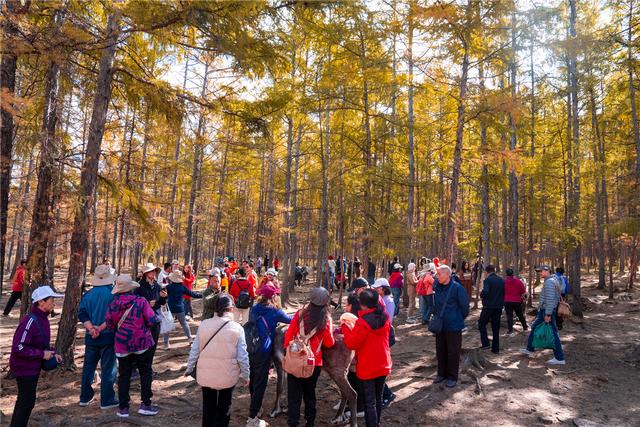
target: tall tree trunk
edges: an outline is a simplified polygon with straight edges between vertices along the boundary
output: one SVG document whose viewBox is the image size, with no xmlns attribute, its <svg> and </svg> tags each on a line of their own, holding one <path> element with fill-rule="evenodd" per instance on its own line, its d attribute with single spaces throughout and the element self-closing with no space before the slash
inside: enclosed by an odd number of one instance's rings
<svg viewBox="0 0 640 427">
<path fill-rule="evenodd" d="M 170 218 L 169 223 L 172 231 L 171 235 L 175 236 L 176 225 L 175 210 L 177 190 L 178 165 L 180 154 L 182 132 L 182 125 L 177 134 L 176 138 L 174 154 L 174 164 L 171 185 L 171 201 L 169 211 L 170 209 Z M 189 65 L 189 56 L 187 52 L 182 90 L 185 91 L 186 89 Z M 172 253 L 175 244 L 173 236 L 171 239 L 170 244 Z"/>
<path fill-rule="evenodd" d="M 4 47 L 0 63 L 0 88 L 3 98 L 1 109 L 1 117 L 2 121 L 0 135 L 0 295 L 2 291 L 4 271 L 6 239 L 10 183 L 11 178 L 12 156 L 14 137 L 14 126 L 12 105 L 15 94 L 17 62 L 17 49 L 12 49 L 14 39 L 19 33 L 16 21 L 19 14 L 25 13 L 29 7 L 29 0 L 21 8 L 21 0 L 6 0 L 1 7 L 3 18 L 0 28 L 2 33 Z"/>
<path fill-rule="evenodd" d="M 509 239 L 509 245 L 511 248 L 510 264 L 515 271 L 518 271 L 520 262 L 520 251 L 518 227 L 519 219 L 519 206 L 518 179 L 515 170 L 511 167 L 509 173 L 509 228 L 510 232 Z M 511 103 L 516 106 L 517 75 L 516 56 L 517 49 L 516 41 L 516 19 L 514 13 L 511 17 L 511 55 L 509 64 L 510 72 Z M 517 146 L 516 122 L 514 112 L 510 108 L 509 115 L 510 137 L 510 150 L 514 154 Z"/>
<path fill-rule="evenodd" d="M 71 241 L 69 271 L 62 314 L 57 335 L 57 351 L 62 355 L 65 365 L 69 368 L 74 367 L 74 356 L 73 351 L 77 325 L 77 311 L 80 299 L 82 284 L 84 279 L 88 244 L 89 218 L 86 214 L 92 205 L 96 187 L 101 146 L 111 94 L 114 69 L 113 65 L 120 29 L 120 11 L 116 8 L 109 16 L 107 26 L 105 45 L 101 54 L 92 115 L 86 151 L 80 178 L 80 193 L 77 207 L 75 212 L 74 225 Z"/>
<path fill-rule="evenodd" d="M 38 183 L 34 201 L 30 234 L 29 238 L 25 284 L 22 295 L 21 316 L 25 314 L 29 304 L 32 290 L 45 282 L 46 272 L 46 251 L 51 234 L 52 224 L 51 217 L 54 177 L 59 156 L 59 145 L 55 139 L 55 132 L 58 121 L 59 97 L 59 85 L 60 65 L 53 60 L 48 67 L 45 79 L 45 92 L 44 109 L 40 140 L 40 157 L 38 169 Z M 58 9 L 54 13 L 51 24 L 52 32 L 57 35 L 65 18 L 62 10 Z"/>
<path fill-rule="evenodd" d="M 490 199 L 489 195 L 490 189 L 489 185 L 488 166 L 489 157 L 487 135 L 487 118 L 483 115 L 479 116 L 480 128 L 480 138 L 482 162 L 481 179 L 480 194 L 481 192 L 481 223 L 482 231 L 481 235 L 482 255 L 485 264 L 490 262 L 490 230 L 491 226 L 490 211 Z M 486 95 L 485 86 L 484 66 L 481 62 L 479 65 L 479 73 L 481 98 L 483 102 Z M 478 293 L 480 286 L 480 279 L 482 275 L 482 271 L 478 270 L 475 285 Z M 477 308 L 478 299 L 476 294 L 474 301 L 474 308 Z M 481 269 L 482 263 L 479 265 Z"/>
<path fill-rule="evenodd" d="M 569 50 L 569 70 L 571 86 L 570 85 L 572 113 L 572 146 L 567 148 L 572 154 L 573 164 L 570 165 L 573 170 L 573 184 L 571 189 L 570 206 L 570 228 L 575 231 L 579 227 L 580 205 L 580 163 L 581 157 L 579 139 L 578 83 L 577 70 L 577 55 L 575 47 Z M 572 310 L 575 315 L 579 317 L 583 317 L 583 310 L 581 298 L 581 261 L 582 245 L 580 240 L 574 237 L 570 243 L 570 248 L 568 256 L 569 268 L 569 280 L 572 286 L 573 299 L 572 304 Z M 576 22 L 577 18 L 576 5 L 576 0 L 569 0 L 570 12 L 570 37 L 575 43 L 576 37 Z"/>
<path fill-rule="evenodd" d="M 533 228 L 534 220 L 534 179 L 532 173 L 529 178 L 528 198 L 529 202 L 528 229 L 528 275 L 529 295 L 527 303 L 531 307 L 533 299 L 532 293 L 535 274 L 535 265 L 534 242 Z M 534 45 L 532 36 L 530 50 L 530 78 L 531 76 L 530 101 L 531 114 L 530 121 L 530 157 L 533 161 L 535 158 L 536 117 L 535 90 L 535 75 L 533 57 L 533 51 Z"/>
<path fill-rule="evenodd" d="M 468 40 L 462 39 L 463 47 L 463 57 L 462 62 L 459 89 L 457 115 L 456 136 L 453 158 L 453 166 L 451 184 L 451 196 L 448 221 L 446 246 L 444 252 L 449 263 L 453 262 L 455 254 L 455 245 L 457 233 L 458 197 L 460 179 L 460 173 L 462 162 L 462 151 L 464 131 L 467 93 L 467 86 L 469 63 L 469 51 Z M 469 1 L 466 7 L 467 23 L 470 23 L 471 6 Z"/>
<path fill-rule="evenodd" d="M 627 60 L 629 84 L 629 90 L 632 118 L 633 130 L 633 134 L 636 151 L 636 157 L 635 161 L 636 171 L 636 185 L 640 185 L 640 127 L 638 123 L 637 108 L 635 97 L 634 72 L 633 43 L 633 30 L 634 26 L 633 22 L 634 4 L 634 0 L 630 0 L 629 4 L 627 44 Z"/>
<path fill-rule="evenodd" d="M 591 114 L 592 141 L 594 162 L 596 163 L 594 177 L 595 181 L 596 225 L 597 251 L 598 265 L 598 289 L 604 289 L 606 285 L 605 257 L 604 226 L 604 207 L 605 203 L 602 199 L 602 183 L 604 176 L 604 172 L 605 164 L 604 160 L 600 155 L 600 131 L 597 116 L 594 88 L 590 86 L 589 91 L 589 98 Z"/>
<path fill-rule="evenodd" d="M 413 230 L 415 170 L 414 149 L 414 124 L 415 120 L 414 113 L 414 69 L 413 46 L 414 27 L 413 16 L 413 1 L 409 2 L 407 55 L 408 61 L 408 97 L 407 101 L 408 105 L 408 144 L 407 148 L 408 164 L 408 197 L 406 217 L 407 231 L 406 254 L 408 258 L 412 252 L 413 246 L 412 242 Z M 409 295 L 406 291 L 404 295 Z"/>
<path fill-rule="evenodd" d="M 186 233 L 186 245 L 184 254 L 185 264 L 190 264 L 192 260 L 193 250 L 193 234 L 194 216 L 197 193 L 197 189 L 202 163 L 202 159 L 204 147 L 204 142 L 205 112 L 203 108 L 200 113 L 197 130 L 194 142 L 195 146 L 194 161 L 192 171 L 192 177 Z M 201 98 L 204 99 L 206 94 L 210 61 L 206 60 L 201 92 Z"/>
</svg>

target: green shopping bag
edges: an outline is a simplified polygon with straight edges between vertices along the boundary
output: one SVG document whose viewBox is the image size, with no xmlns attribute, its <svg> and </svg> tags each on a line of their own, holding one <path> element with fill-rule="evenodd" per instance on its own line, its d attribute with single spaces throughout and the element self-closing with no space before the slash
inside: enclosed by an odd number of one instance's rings
<svg viewBox="0 0 640 427">
<path fill-rule="evenodd" d="M 537 349 L 555 349 L 553 331 L 552 327 L 550 323 L 542 323 L 534 330 L 533 347 Z"/>
</svg>

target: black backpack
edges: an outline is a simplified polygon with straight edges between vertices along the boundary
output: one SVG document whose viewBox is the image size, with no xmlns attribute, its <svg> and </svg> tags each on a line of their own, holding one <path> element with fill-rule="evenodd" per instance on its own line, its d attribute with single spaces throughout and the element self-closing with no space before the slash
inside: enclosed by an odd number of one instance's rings
<svg viewBox="0 0 640 427">
<path fill-rule="evenodd" d="M 260 335 L 257 324 L 257 322 L 254 316 L 250 316 L 249 321 L 243 326 L 245 335 L 245 339 L 247 347 L 248 354 L 255 354 L 263 347 L 266 337 Z M 267 323 L 263 316 L 260 316 L 260 320 L 264 323 L 267 333 L 269 333 L 269 328 Z"/>
<path fill-rule="evenodd" d="M 240 309 L 247 309 L 251 307 L 251 299 L 247 289 L 252 285 L 246 280 L 242 279 L 238 279 L 237 287 L 240 287 L 241 291 L 236 302 L 236 307 Z M 247 286 L 243 289 L 241 285 L 242 281 Z"/>
</svg>

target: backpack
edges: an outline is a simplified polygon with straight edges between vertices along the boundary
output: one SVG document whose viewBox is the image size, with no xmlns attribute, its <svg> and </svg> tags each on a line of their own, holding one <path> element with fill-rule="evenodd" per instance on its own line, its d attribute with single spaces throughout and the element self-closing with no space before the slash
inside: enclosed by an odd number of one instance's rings
<svg viewBox="0 0 640 427">
<path fill-rule="evenodd" d="M 300 328 L 297 336 L 290 341 L 286 349 L 283 366 L 286 372 L 298 378 L 310 378 L 315 368 L 315 354 L 309 344 L 309 340 L 316 332 L 318 328 L 314 328 L 309 334 L 304 334 L 304 322 L 301 312 L 300 317 Z M 322 344 L 321 340 L 315 352 L 319 351 Z"/>
<path fill-rule="evenodd" d="M 257 324 L 257 322 L 254 316 L 250 315 L 249 321 L 243 326 L 247 348 L 247 351 L 249 355 L 255 354 L 263 347 L 266 337 L 260 335 Z M 262 315 L 260 318 L 264 324 L 267 332 L 269 335 L 269 327 L 266 321 Z"/>
<path fill-rule="evenodd" d="M 247 289 L 251 286 L 249 282 L 245 280 L 237 279 L 237 286 L 240 287 L 241 291 L 235 304 L 237 308 L 242 309 L 247 309 L 251 307 L 251 299 Z M 244 289 L 240 286 L 243 281 L 247 285 Z"/>
</svg>

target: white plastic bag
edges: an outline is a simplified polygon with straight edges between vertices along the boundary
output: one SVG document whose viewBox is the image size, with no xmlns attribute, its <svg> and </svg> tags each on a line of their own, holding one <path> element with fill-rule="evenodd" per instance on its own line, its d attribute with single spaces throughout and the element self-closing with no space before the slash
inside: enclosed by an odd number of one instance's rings
<svg viewBox="0 0 640 427">
<path fill-rule="evenodd" d="M 160 334 L 165 334 L 171 332 L 175 327 L 174 319 L 167 305 L 161 306 L 160 315 L 161 313 L 161 319 Z"/>
</svg>

